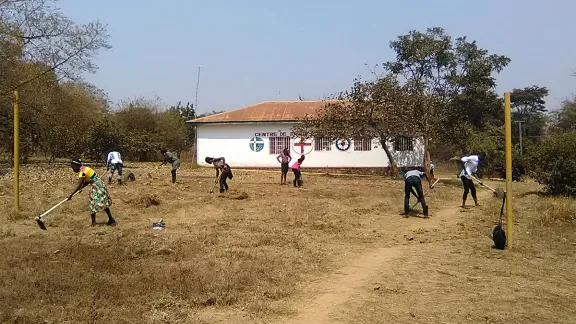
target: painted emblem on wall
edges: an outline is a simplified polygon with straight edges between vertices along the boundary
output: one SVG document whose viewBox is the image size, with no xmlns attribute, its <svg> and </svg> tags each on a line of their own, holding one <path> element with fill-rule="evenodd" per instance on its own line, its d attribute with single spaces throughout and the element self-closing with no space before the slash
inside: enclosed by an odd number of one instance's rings
<svg viewBox="0 0 576 324">
<path fill-rule="evenodd" d="M 301 155 L 305 155 L 310 153 L 313 149 L 314 148 L 312 139 L 296 138 L 291 140 L 291 144 L 293 151 Z"/>
<path fill-rule="evenodd" d="M 262 138 L 258 137 L 254 137 L 250 140 L 249 145 L 251 150 L 255 152 L 261 152 L 264 147 L 264 142 Z"/>
<path fill-rule="evenodd" d="M 335 143 L 336 144 L 336 148 L 341 151 L 346 151 L 350 148 L 351 144 L 351 141 L 348 139 L 337 139 Z"/>
</svg>

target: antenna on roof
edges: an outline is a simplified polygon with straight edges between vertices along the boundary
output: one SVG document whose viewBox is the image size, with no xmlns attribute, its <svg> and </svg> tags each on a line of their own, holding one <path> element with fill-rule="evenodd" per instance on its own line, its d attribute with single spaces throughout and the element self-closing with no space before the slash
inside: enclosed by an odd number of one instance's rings
<svg viewBox="0 0 576 324">
<path fill-rule="evenodd" d="M 196 95 L 194 107 L 194 111 L 197 112 L 198 112 L 198 94 L 200 79 L 201 65 L 199 65 L 198 70 L 197 82 L 196 89 Z"/>
</svg>

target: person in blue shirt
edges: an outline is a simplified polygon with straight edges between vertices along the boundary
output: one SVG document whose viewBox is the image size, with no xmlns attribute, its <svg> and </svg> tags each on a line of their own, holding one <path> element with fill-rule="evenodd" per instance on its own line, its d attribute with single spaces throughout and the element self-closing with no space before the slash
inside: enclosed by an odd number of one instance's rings
<svg viewBox="0 0 576 324">
<path fill-rule="evenodd" d="M 429 184 L 429 187 L 432 188 L 432 183 L 430 179 L 425 172 L 422 172 L 418 170 L 413 170 L 409 171 L 404 167 L 402 167 L 401 171 L 405 181 L 404 211 L 404 215 L 408 214 L 410 210 L 409 202 L 411 193 L 415 190 L 419 201 L 422 205 L 424 217 L 428 217 L 428 207 L 425 201 L 422 187 L 421 178 L 426 178 Z"/>
</svg>

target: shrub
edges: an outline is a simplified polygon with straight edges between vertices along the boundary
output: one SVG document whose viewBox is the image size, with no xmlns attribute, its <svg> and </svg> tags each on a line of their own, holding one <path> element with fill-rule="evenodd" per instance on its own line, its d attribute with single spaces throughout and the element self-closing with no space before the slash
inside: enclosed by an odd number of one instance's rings
<svg viewBox="0 0 576 324">
<path fill-rule="evenodd" d="M 547 192 L 554 195 L 559 195 L 572 196 L 576 195 L 576 132 L 571 132 L 567 133 L 557 134 L 546 138 L 539 144 L 534 146 L 530 152 L 529 159 L 531 174 L 537 182 L 544 184 Z"/>
<path fill-rule="evenodd" d="M 483 152 L 487 155 L 480 162 L 478 175 L 485 176 L 496 176 L 502 178 L 506 178 L 506 165 L 505 142 L 505 137 L 503 127 L 492 127 L 484 131 L 471 134 L 468 146 L 469 152 L 478 153 Z M 525 160 L 522 156 L 518 147 L 513 147 L 513 156 L 512 175 L 513 181 L 522 181 L 523 177 L 526 173 L 526 164 Z"/>
</svg>

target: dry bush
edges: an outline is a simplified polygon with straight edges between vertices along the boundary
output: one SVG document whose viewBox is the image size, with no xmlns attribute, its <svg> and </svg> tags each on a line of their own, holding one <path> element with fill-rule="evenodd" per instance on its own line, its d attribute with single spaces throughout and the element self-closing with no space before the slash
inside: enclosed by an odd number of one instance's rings
<svg viewBox="0 0 576 324">
<path fill-rule="evenodd" d="M 551 226 L 576 226 L 576 202 L 574 199 L 566 198 L 555 198 L 557 199 L 549 198 L 540 199 L 534 203 L 539 211 L 539 218 L 542 225 Z"/>
</svg>

